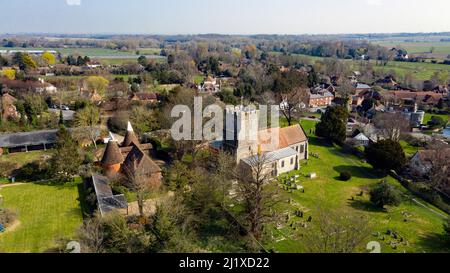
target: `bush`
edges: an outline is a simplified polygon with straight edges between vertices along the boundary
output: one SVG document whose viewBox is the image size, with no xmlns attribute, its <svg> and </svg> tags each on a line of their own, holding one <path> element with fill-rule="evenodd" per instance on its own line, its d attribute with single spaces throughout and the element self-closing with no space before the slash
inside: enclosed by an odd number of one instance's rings
<svg viewBox="0 0 450 273">
<path fill-rule="evenodd" d="M 389 140 L 381 140 L 376 143 L 372 143 L 366 148 L 365 152 L 367 160 L 374 168 L 383 170 L 387 171 L 392 170 L 399 172 L 403 169 L 407 162 L 406 156 L 400 143 L 387 139 Z"/>
<path fill-rule="evenodd" d="M 345 172 L 341 172 L 340 175 L 340 180 L 344 181 L 348 181 L 352 178 L 352 174 L 350 172 L 344 171 Z"/>
<path fill-rule="evenodd" d="M 11 176 L 14 171 L 18 168 L 18 164 L 13 162 L 5 161 L 4 162 L 0 162 L 0 177 L 7 178 Z"/>
<path fill-rule="evenodd" d="M 387 205 L 392 206 L 399 206 L 401 202 L 401 198 L 400 194 L 395 188 L 395 187 L 389 184 L 385 181 L 383 181 L 370 191 L 370 201 L 375 205 L 380 208 L 385 208 L 383 207 Z"/>
<path fill-rule="evenodd" d="M 46 164 L 37 162 L 33 162 L 27 164 L 23 166 L 19 169 L 17 171 L 15 174 L 16 180 L 25 181 L 34 181 L 45 180 L 49 178 L 48 166 Z"/>
</svg>

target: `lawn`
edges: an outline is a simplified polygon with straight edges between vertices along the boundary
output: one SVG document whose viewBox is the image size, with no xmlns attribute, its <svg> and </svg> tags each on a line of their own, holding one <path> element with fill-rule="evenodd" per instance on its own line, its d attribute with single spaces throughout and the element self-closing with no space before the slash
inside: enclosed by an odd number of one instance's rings
<svg viewBox="0 0 450 273">
<path fill-rule="evenodd" d="M 435 114 L 429 113 L 425 113 L 425 115 L 423 123 L 426 124 L 430 121 L 433 116 L 435 116 L 443 118 L 445 120 L 446 120 L 450 121 L 450 117 L 449 115 Z"/>
<path fill-rule="evenodd" d="M 419 151 L 419 147 L 413 146 L 407 142 L 402 140 L 400 143 L 407 157 L 409 158 L 413 156 Z"/>
<path fill-rule="evenodd" d="M 48 150 L 46 151 L 40 150 L 42 151 L 32 151 L 25 153 L 17 153 L 2 155 L 0 157 L 0 162 L 13 162 L 21 166 L 32 162 L 37 161 L 44 159 L 48 157 L 52 154 L 52 150 Z"/>
<path fill-rule="evenodd" d="M 368 219 L 371 232 L 384 235 L 384 239 L 370 235 L 366 242 L 379 241 L 382 246 L 382 252 L 446 252 L 450 250 L 442 240 L 443 228 L 443 220 L 446 214 L 436 208 L 417 198 L 421 205 L 415 202 L 409 192 L 394 179 L 374 171 L 371 166 L 352 155 L 345 153 L 340 147 L 327 146 L 310 134 L 308 129 L 314 124 L 310 121 L 301 121 L 310 138 L 310 152 L 318 154 L 319 158 L 311 157 L 307 163 L 303 162 L 301 170 L 292 174 L 301 174 L 300 183 L 305 189 L 305 194 L 299 191 L 289 192 L 281 190 L 283 198 L 277 209 L 280 213 L 291 212 L 291 222 L 305 221 L 310 215 L 313 219 L 309 228 L 314 228 L 314 218 L 319 208 L 329 211 L 337 209 L 350 213 L 360 213 L 365 215 Z M 368 190 L 383 179 L 385 179 L 405 194 L 402 204 L 398 207 L 392 208 L 385 212 L 373 207 L 369 201 Z M 273 228 L 274 242 L 266 246 L 280 252 L 303 252 L 307 249 L 301 238 L 303 227 L 294 231 L 289 225 L 285 225 L 280 229 Z M 401 245 L 394 249 L 388 244 L 395 239 L 385 235 L 388 229 L 394 231 L 408 242 Z M 341 171 L 350 171 L 354 177 L 349 181 L 344 183 L 337 178 Z M 304 218 L 297 218 L 294 213 L 297 208 L 305 212 Z M 317 173 L 317 178 L 312 180 L 305 177 L 305 175 L 312 172 Z M 293 202 L 289 204 L 285 201 L 290 198 Z M 364 192 L 363 196 L 358 196 L 359 192 Z"/>
<path fill-rule="evenodd" d="M 55 246 L 56 240 L 62 238 L 73 239 L 76 231 L 82 224 L 83 219 L 79 198 L 78 185 L 64 186 L 56 186 L 32 184 L 24 184 L 0 189 L 0 193 L 4 198 L 4 206 L 17 212 L 20 225 L 14 230 L 4 234 L 0 234 L 0 252 L 13 253 L 35 253 L 45 251 Z"/>
</svg>

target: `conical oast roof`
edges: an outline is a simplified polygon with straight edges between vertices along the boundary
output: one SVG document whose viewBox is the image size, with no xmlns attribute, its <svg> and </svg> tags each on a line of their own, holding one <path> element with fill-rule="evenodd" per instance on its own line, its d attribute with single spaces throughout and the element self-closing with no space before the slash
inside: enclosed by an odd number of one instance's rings
<svg viewBox="0 0 450 273">
<path fill-rule="evenodd" d="M 127 130 L 122 147 L 129 147 L 133 145 L 133 143 L 136 145 L 140 145 L 140 143 L 132 127 L 130 122 L 128 122 Z"/>
<path fill-rule="evenodd" d="M 112 140 L 110 141 L 109 141 L 106 147 L 103 157 L 101 161 L 102 165 L 107 165 L 109 166 L 123 163 L 124 159 L 121 152 L 118 144 L 116 140 Z"/>
</svg>

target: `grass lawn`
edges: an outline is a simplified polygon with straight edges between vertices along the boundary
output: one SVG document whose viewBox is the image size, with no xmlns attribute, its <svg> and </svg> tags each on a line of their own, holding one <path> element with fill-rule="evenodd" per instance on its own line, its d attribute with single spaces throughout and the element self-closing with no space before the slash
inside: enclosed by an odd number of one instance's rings
<svg viewBox="0 0 450 273">
<path fill-rule="evenodd" d="M 0 156 L 0 162 L 12 162 L 16 163 L 20 166 L 27 164 L 32 162 L 41 160 L 46 157 L 51 156 L 52 152 L 51 150 L 46 150 L 48 151 L 32 151 L 25 153 L 14 153 Z"/>
<path fill-rule="evenodd" d="M 346 212 L 358 212 L 365 215 L 368 219 L 371 232 L 384 235 L 384 240 L 380 237 L 370 236 L 366 241 L 379 241 L 382 246 L 382 252 L 446 252 L 450 251 L 442 239 L 443 229 L 443 217 L 447 214 L 417 198 L 421 205 L 414 202 L 408 191 L 404 188 L 394 179 L 383 175 L 373 170 L 371 166 L 352 155 L 344 153 L 341 148 L 326 145 L 309 134 L 309 130 L 314 124 L 310 121 L 302 121 L 305 130 L 310 136 L 310 152 L 317 153 L 321 159 L 311 158 L 307 163 L 303 162 L 301 170 L 296 172 L 302 175 L 299 182 L 305 189 L 305 193 L 296 190 L 292 193 L 282 190 L 283 202 L 276 208 L 282 213 L 289 211 L 291 215 L 291 222 L 305 221 L 311 215 L 313 220 L 308 228 L 314 228 L 314 217 L 319 208 L 331 211 L 337 209 Z M 368 190 L 380 181 L 385 179 L 405 194 L 402 204 L 398 207 L 389 209 L 388 213 L 373 207 L 369 200 Z M 275 242 L 267 246 L 281 252 L 303 252 L 307 250 L 301 238 L 302 228 L 295 231 L 287 225 L 279 229 L 273 228 Z M 396 250 L 387 244 L 395 239 L 385 235 L 387 230 L 393 230 L 405 239 L 409 244 L 399 245 Z M 345 183 L 337 179 L 341 171 L 350 171 L 354 177 L 349 181 Z M 295 218 L 294 213 L 297 208 L 305 212 L 304 218 Z M 317 178 L 312 180 L 303 176 L 312 172 L 317 173 Z M 290 198 L 294 201 L 290 205 L 285 201 Z M 357 196 L 361 191 L 365 192 L 362 197 Z M 355 201 L 350 201 L 353 196 Z"/>
<path fill-rule="evenodd" d="M 429 113 L 425 113 L 425 115 L 423 123 L 426 124 L 430 121 L 433 116 L 435 116 L 443 118 L 445 120 L 446 120 L 450 121 L 450 117 L 449 115 L 435 114 Z"/>
<path fill-rule="evenodd" d="M 76 231 L 82 224 L 83 218 L 79 198 L 78 185 L 64 186 L 55 186 L 32 184 L 24 184 L 0 189 L 0 193 L 4 198 L 4 206 L 17 212 L 19 220 L 21 224 L 14 230 L 4 234 L 0 234 L 0 252 L 13 253 L 21 252 L 30 253 L 42 252 L 55 246 L 55 241 L 59 238 L 73 239 Z"/>
<path fill-rule="evenodd" d="M 400 143 L 407 157 L 411 157 L 415 155 L 419 150 L 419 147 L 412 146 L 412 145 L 407 142 L 402 140 Z"/>
</svg>

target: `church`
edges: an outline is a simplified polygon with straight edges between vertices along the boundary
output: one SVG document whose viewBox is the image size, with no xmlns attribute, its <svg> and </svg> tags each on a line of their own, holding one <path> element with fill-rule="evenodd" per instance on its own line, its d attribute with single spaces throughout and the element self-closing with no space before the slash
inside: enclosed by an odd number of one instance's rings
<svg viewBox="0 0 450 273">
<path fill-rule="evenodd" d="M 239 106 L 226 108 L 224 132 L 225 141 L 215 142 L 211 144 L 213 150 L 222 149 L 231 153 L 235 159 L 237 164 L 252 165 L 259 156 L 263 155 L 267 170 L 275 177 L 285 173 L 300 169 L 300 162 L 308 159 L 309 154 L 308 139 L 303 129 L 299 124 L 284 128 L 260 128 L 260 111 L 249 107 Z M 273 145 L 266 142 L 271 137 L 277 138 Z"/>
</svg>

